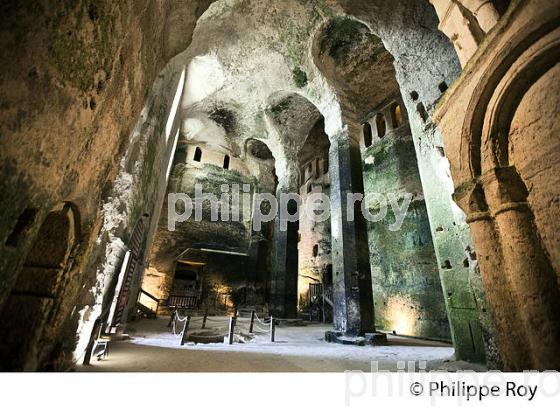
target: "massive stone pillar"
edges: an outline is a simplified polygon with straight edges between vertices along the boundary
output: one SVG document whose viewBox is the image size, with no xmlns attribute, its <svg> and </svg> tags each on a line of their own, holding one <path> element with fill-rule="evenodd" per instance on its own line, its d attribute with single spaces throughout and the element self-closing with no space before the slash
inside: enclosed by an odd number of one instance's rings
<svg viewBox="0 0 560 410">
<path fill-rule="evenodd" d="M 363 194 L 363 179 L 359 143 L 350 138 L 346 130 L 332 137 L 329 155 L 331 186 L 331 214 L 334 316 L 334 327 L 336 332 L 342 332 L 349 336 L 358 336 L 375 331 L 373 298 L 366 222 L 361 211 L 361 202 L 348 202 L 348 196 L 355 193 Z"/>
<path fill-rule="evenodd" d="M 498 341 L 505 369 L 517 371 L 525 369 L 560 369 L 560 359 L 557 353 L 560 346 L 560 297 L 555 274 L 543 249 L 534 225 L 533 216 L 527 202 L 527 190 L 514 168 L 506 167 L 489 171 L 472 184 L 472 192 L 458 192 L 459 203 L 469 214 L 469 221 L 479 253 L 482 277 L 498 334 Z"/>
<path fill-rule="evenodd" d="M 297 247 L 298 241 L 298 222 L 289 222 L 285 230 L 281 225 L 281 220 L 278 214 L 274 221 L 274 229 L 272 271 L 270 289 L 270 312 L 275 316 L 285 318 L 293 318 L 297 316 L 297 295 L 298 255 Z M 281 178 L 277 190 L 277 199 L 279 202 L 281 194 L 298 193 L 298 172 L 295 164 L 288 168 L 285 177 Z M 290 213 L 293 213 L 293 202 L 290 202 Z"/>
<path fill-rule="evenodd" d="M 449 163 L 446 157 L 439 132 L 435 127 L 426 128 L 425 124 L 419 122 L 417 116 L 412 118 L 411 125 L 425 201 L 432 232 L 432 237 L 435 250 L 449 323 L 457 360 L 463 360 L 473 362 L 485 362 L 487 354 L 484 335 L 491 336 L 491 320 L 482 309 L 483 299 L 483 289 L 473 289 L 478 271 L 472 267 L 476 260 L 469 261 L 469 252 L 474 259 L 474 248 L 464 213 L 453 202 L 452 195 L 454 191 L 449 171 Z M 488 322 L 489 328 L 480 327 Z M 499 357 L 491 360 L 499 363 Z"/>
</svg>

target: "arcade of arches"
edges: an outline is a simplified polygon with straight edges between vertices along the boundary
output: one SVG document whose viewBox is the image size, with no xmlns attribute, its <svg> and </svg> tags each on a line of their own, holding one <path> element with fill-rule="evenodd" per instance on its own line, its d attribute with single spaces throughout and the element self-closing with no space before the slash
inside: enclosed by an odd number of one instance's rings
<svg viewBox="0 0 560 410">
<path fill-rule="evenodd" d="M 324 342 L 354 342 L 373 352 L 388 343 L 399 355 L 399 340 L 449 345 L 458 367 L 476 364 L 491 370 L 560 369 L 560 148 L 560 0 L 160 0 L 25 2 L 9 0 L 2 2 L 0 93 L 0 202 L 0 370 L 66 370 L 81 365 L 99 334 L 117 340 L 152 317 L 165 317 L 179 297 L 192 312 L 219 315 L 249 312 L 289 320 L 302 338 L 320 329 Z M 277 217 L 255 230 L 255 194 L 299 194 L 303 200 L 316 192 L 330 196 L 331 216 L 320 222 L 306 216 L 283 229 Z M 168 195 L 195 194 L 198 186 L 219 197 L 223 186 L 238 186 L 247 218 L 213 221 L 211 205 L 205 202 L 199 219 L 190 219 L 169 230 L 169 216 L 180 211 Z M 347 202 L 347 194 L 365 194 L 364 209 L 375 214 L 381 205 L 368 199 L 372 193 L 410 203 L 402 221 L 393 206 L 380 222 L 365 219 L 358 203 Z"/>
</svg>

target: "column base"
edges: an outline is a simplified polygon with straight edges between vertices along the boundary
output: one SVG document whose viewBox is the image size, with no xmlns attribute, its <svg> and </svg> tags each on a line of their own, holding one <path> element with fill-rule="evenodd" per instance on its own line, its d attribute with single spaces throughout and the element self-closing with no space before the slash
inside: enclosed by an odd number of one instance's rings
<svg viewBox="0 0 560 410">
<path fill-rule="evenodd" d="M 386 334 L 377 332 L 373 333 L 365 333 L 364 336 L 352 336 L 346 335 L 342 332 L 332 331 L 325 331 L 325 341 L 332 343 L 337 343 L 347 345 L 352 345 L 363 346 L 367 345 L 380 346 L 387 345 L 388 343 Z"/>
</svg>

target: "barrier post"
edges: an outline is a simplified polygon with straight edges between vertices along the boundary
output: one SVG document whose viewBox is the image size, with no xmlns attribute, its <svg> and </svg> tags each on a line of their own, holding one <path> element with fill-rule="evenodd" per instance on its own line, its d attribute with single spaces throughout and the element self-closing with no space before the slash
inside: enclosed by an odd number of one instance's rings
<svg viewBox="0 0 560 410">
<path fill-rule="evenodd" d="M 249 333 L 253 333 L 254 322 L 255 318 L 255 312 L 253 309 L 251 312 L 251 318 L 250 322 Z"/>
<path fill-rule="evenodd" d="M 171 313 L 170 319 L 168 324 L 167 327 L 171 327 L 174 320 L 175 320 L 176 316 L 176 308 L 174 308 Z"/>
<path fill-rule="evenodd" d="M 188 329 L 191 317 L 187 315 L 185 320 L 185 324 L 183 329 L 181 341 L 181 346 L 183 346 L 187 340 L 187 337 Z"/>
<path fill-rule="evenodd" d="M 235 316 L 231 316 L 233 317 L 230 317 L 229 327 L 228 336 L 228 344 L 232 345 L 233 343 L 234 329 L 236 321 Z"/>
<path fill-rule="evenodd" d="M 205 329 L 207 320 L 208 311 L 206 308 L 203 318 L 202 325 L 202 329 Z"/>
<path fill-rule="evenodd" d="M 275 342 L 275 321 L 273 317 L 271 315 L 270 320 L 270 340 L 271 342 Z"/>
</svg>

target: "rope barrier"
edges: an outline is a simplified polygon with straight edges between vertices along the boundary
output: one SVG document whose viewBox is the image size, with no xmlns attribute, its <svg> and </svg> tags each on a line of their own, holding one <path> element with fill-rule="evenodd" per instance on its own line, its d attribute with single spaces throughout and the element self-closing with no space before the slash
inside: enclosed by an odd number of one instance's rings
<svg viewBox="0 0 560 410">
<path fill-rule="evenodd" d="M 253 330 L 255 333 L 255 329 L 260 332 L 266 333 L 270 332 L 270 329 L 266 329 L 256 326 L 255 326 Z"/>
<path fill-rule="evenodd" d="M 211 322 L 220 323 L 228 323 L 223 321 L 225 320 L 223 319 L 212 319 L 208 317 L 207 316 L 207 321 Z M 229 319 L 225 319 L 228 321 L 229 321 Z"/>
<path fill-rule="evenodd" d="M 255 317 L 257 321 L 258 322 L 265 326 L 268 326 L 270 321 L 267 323 L 262 320 L 255 315 Z"/>
<path fill-rule="evenodd" d="M 248 337 L 252 334 L 264 335 L 269 334 L 272 343 L 275 341 L 275 324 L 279 321 L 286 321 L 289 319 L 275 319 L 271 323 L 272 317 L 261 320 L 255 312 L 251 312 L 251 318 L 242 318 L 234 316 L 220 318 L 216 317 L 208 317 L 206 314 L 202 317 L 193 318 L 187 315 L 183 319 L 175 310 L 171 319 L 173 335 L 181 337 L 181 345 L 186 344 L 188 337 L 187 332 L 190 322 L 198 322 L 202 321 L 202 329 L 205 329 L 206 323 L 210 322 L 215 324 L 209 328 L 219 329 L 223 331 L 223 327 L 228 326 L 228 332 L 224 334 L 214 335 L 201 335 L 195 334 L 191 336 L 197 339 L 213 340 L 227 338 L 227 343 L 232 344 L 234 340 L 234 336 L 243 337 Z M 177 334 L 177 323 L 185 323 L 181 332 Z"/>
<path fill-rule="evenodd" d="M 175 320 L 180 321 L 178 322 L 183 322 L 187 320 L 188 315 L 183 318 L 182 319 L 177 311 L 175 313 Z"/>
<path fill-rule="evenodd" d="M 219 338 L 223 338 L 228 336 L 228 334 L 218 335 L 207 336 L 199 335 L 195 335 L 197 334 L 193 335 L 192 336 L 192 337 L 197 338 L 210 339 Z"/>
</svg>

